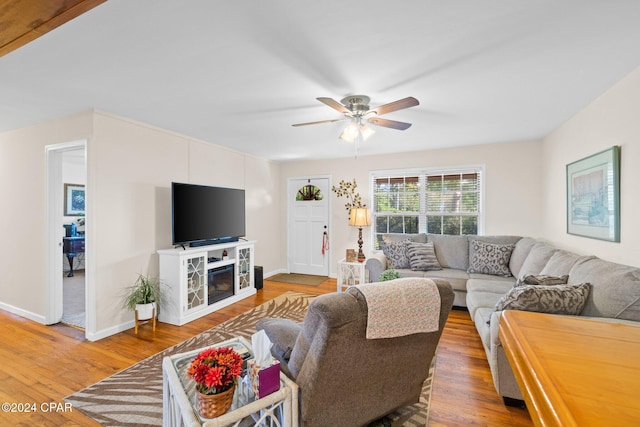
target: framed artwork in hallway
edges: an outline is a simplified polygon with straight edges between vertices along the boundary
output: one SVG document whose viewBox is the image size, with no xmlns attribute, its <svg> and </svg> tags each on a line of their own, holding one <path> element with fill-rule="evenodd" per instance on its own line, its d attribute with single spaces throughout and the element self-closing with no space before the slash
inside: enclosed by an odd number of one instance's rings
<svg viewBox="0 0 640 427">
<path fill-rule="evenodd" d="M 64 216 L 83 216 L 85 213 L 85 186 L 77 184 L 64 184 Z"/>
</svg>

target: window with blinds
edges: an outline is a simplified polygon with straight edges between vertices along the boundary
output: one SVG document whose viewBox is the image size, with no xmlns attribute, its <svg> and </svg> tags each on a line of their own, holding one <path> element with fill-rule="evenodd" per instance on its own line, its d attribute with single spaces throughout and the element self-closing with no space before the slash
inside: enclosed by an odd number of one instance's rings
<svg viewBox="0 0 640 427">
<path fill-rule="evenodd" d="M 400 171 L 393 173 L 372 173 L 372 220 L 375 249 L 379 249 L 382 233 L 402 233 L 406 234 L 423 233 L 446 234 L 478 234 L 481 216 L 481 171 L 479 167 L 466 170 L 441 172 L 435 171 Z"/>
</svg>

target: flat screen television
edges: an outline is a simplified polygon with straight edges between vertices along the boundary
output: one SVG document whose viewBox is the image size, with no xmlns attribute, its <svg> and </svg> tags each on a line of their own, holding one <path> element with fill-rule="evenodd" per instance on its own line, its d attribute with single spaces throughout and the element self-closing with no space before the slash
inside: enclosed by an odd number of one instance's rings
<svg viewBox="0 0 640 427">
<path fill-rule="evenodd" d="M 241 189 L 236 189 L 172 182 L 172 240 L 174 245 L 184 245 L 197 246 L 234 241 L 245 235 L 245 191 Z"/>
</svg>

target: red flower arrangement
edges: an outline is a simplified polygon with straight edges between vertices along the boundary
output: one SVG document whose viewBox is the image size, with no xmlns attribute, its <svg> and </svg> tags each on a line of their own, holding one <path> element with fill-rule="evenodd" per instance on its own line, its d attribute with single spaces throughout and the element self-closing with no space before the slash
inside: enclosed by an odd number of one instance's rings
<svg viewBox="0 0 640 427">
<path fill-rule="evenodd" d="M 187 375 L 195 380 L 196 384 L 196 388 L 201 394 L 209 395 L 221 393 L 231 388 L 235 383 L 236 378 L 241 375 L 243 359 L 237 352 L 230 348 L 224 347 L 207 349 L 200 352 L 192 362 L 187 371 Z"/>
</svg>

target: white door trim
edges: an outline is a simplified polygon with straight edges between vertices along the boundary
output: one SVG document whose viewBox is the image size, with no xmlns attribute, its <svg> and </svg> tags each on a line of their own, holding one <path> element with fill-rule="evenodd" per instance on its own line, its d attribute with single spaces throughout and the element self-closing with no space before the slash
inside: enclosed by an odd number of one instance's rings
<svg viewBox="0 0 640 427">
<path fill-rule="evenodd" d="M 63 209 L 62 164 L 62 152 L 84 148 L 85 158 L 85 168 L 87 164 L 87 139 L 73 141 L 45 146 L 46 172 L 46 190 L 45 201 L 46 223 L 46 288 L 45 293 L 47 302 L 45 317 L 45 324 L 52 324 L 57 323 L 62 319 L 63 307 L 62 252 L 62 245 L 63 229 L 62 225 Z M 86 293 L 85 297 L 86 317 L 85 337 L 95 332 L 95 298 L 93 290 L 93 276 L 90 233 L 91 227 L 89 204 L 85 204 L 85 215 L 86 220 L 85 233 L 87 244 L 85 248 L 86 257 L 85 272 L 85 283 Z M 87 189 L 89 183 L 87 179 Z"/>
<path fill-rule="evenodd" d="M 327 179 L 328 183 L 328 191 L 325 195 L 327 203 L 327 214 L 326 223 L 329 240 L 330 245 L 332 240 L 331 225 L 330 221 L 331 217 L 331 199 L 330 195 L 332 182 L 331 175 L 314 175 L 310 176 L 300 176 L 287 178 L 287 188 L 286 192 L 287 202 L 287 211 L 286 215 L 287 221 L 286 227 L 287 233 L 287 272 L 291 272 L 292 257 L 291 236 L 290 224 L 292 220 L 291 215 L 293 202 L 289 196 L 291 194 L 293 182 L 300 180 Z M 331 276 L 331 253 L 330 246 L 328 254 L 327 270 L 326 275 Z"/>
</svg>

